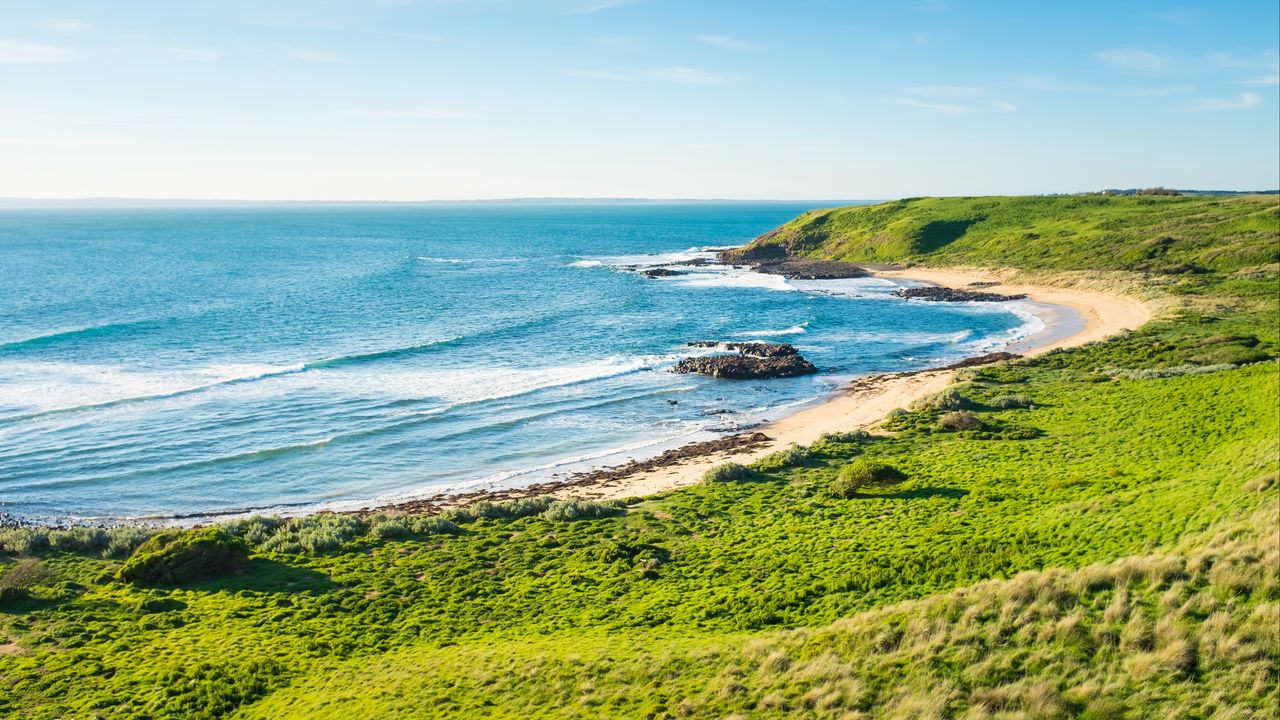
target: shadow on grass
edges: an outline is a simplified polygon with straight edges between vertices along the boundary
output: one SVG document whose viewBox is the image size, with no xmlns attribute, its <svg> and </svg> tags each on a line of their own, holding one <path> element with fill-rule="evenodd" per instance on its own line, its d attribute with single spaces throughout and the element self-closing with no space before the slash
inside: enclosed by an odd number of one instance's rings
<svg viewBox="0 0 1280 720">
<path fill-rule="evenodd" d="M 969 494 L 968 490 L 952 488 L 924 487 L 877 495 L 873 497 L 892 499 L 916 499 L 936 497 L 941 497 L 955 499 L 961 498 Z"/>
<path fill-rule="evenodd" d="M 329 591 L 340 587 L 327 575 L 308 568 L 296 566 L 265 558 L 251 558 L 240 573 L 219 578 L 181 586 L 185 590 L 216 592 L 234 592 L 245 591 L 263 593 L 299 592 L 320 593 Z"/>
<path fill-rule="evenodd" d="M 915 238 L 915 243 L 919 249 L 925 252 L 931 252 L 941 248 L 953 242 L 963 236 L 972 225 L 985 219 L 981 217 L 969 219 L 957 220 L 937 220 L 926 223 L 918 232 Z"/>
</svg>

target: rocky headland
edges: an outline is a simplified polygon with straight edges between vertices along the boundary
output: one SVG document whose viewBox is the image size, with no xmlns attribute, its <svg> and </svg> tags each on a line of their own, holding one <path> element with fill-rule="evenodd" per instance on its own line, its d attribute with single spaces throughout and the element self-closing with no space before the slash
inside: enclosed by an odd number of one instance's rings
<svg viewBox="0 0 1280 720">
<path fill-rule="evenodd" d="M 906 299 L 916 299 L 933 302 L 1000 302 L 1025 299 L 1026 294 L 1003 294 L 937 286 L 920 287 L 900 289 L 894 292 L 895 296 Z"/>
<path fill-rule="evenodd" d="M 718 378 L 735 379 L 760 379 L 794 377 L 818 372 L 817 368 L 800 354 L 792 345 L 781 343 L 722 343 L 711 341 L 697 341 L 689 344 L 694 347 L 720 347 L 737 353 L 686 358 L 678 362 L 672 371 L 678 373 L 696 373 Z"/>
</svg>

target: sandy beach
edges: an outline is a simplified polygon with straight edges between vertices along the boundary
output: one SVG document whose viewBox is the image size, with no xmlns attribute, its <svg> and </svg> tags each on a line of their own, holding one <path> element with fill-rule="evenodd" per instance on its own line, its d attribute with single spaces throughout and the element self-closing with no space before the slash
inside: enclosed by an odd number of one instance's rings
<svg viewBox="0 0 1280 720">
<path fill-rule="evenodd" d="M 655 494 L 697 483 L 708 469 L 726 462 L 748 463 L 794 444 L 807 445 L 825 433 L 875 427 L 891 410 L 909 405 L 913 400 L 951 385 L 956 370 L 938 370 L 921 372 L 884 374 L 862 378 L 837 391 L 829 400 L 753 429 L 768 436 L 770 440 L 745 451 L 714 453 L 687 459 L 679 464 L 586 485 L 576 484 L 553 491 L 556 496 L 607 499 Z M 1045 307 L 1038 314 L 1046 328 L 1013 344 L 1009 350 L 1031 358 L 1055 349 L 1087 344 L 1142 325 L 1152 317 L 1148 307 L 1132 297 L 1098 291 L 1025 284 L 1007 284 L 992 271 L 913 268 L 875 272 L 877 276 L 957 288 L 980 282 L 983 292 L 1026 295 L 1027 300 Z"/>
</svg>

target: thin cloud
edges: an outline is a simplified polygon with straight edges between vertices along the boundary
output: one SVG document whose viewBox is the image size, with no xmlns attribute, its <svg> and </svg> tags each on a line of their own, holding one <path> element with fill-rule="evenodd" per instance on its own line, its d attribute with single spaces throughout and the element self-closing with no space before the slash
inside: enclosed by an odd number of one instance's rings
<svg viewBox="0 0 1280 720">
<path fill-rule="evenodd" d="M 746 41 L 720 35 L 702 34 L 693 37 L 696 41 L 709 46 L 723 49 L 745 51 L 750 51 L 759 49 L 756 44 Z"/>
<path fill-rule="evenodd" d="M 643 38 L 636 36 L 601 36 L 590 38 L 587 42 L 601 47 L 623 49 L 633 49 L 641 47 L 644 42 Z"/>
<path fill-rule="evenodd" d="M 656 82 L 695 86 L 723 85 L 733 81 L 732 77 L 696 68 L 676 66 L 668 67 L 625 71 L 623 72 L 604 70 L 582 70 L 572 73 L 580 77 L 599 80 L 630 82 Z"/>
<path fill-rule="evenodd" d="M 1167 71 L 1172 67 L 1172 59 L 1167 56 L 1145 50 L 1130 48 L 1116 48 L 1095 52 L 1095 57 L 1105 64 L 1117 70 L 1134 73 L 1155 73 Z"/>
<path fill-rule="evenodd" d="M 5 40 L 0 40 L 0 64 L 53 63 L 71 62 L 76 59 L 76 52 L 72 49 L 56 46 Z"/>
<path fill-rule="evenodd" d="M 1222 111 L 1246 109 L 1262 105 L 1262 96 L 1256 93 L 1242 93 L 1234 99 L 1214 98 L 1201 98 L 1185 109 L 1192 111 Z"/>
<path fill-rule="evenodd" d="M 1069 84 L 1062 82 L 1058 77 L 1024 74 L 1013 77 L 1012 85 L 1029 90 L 1048 92 L 1098 94 L 1103 95 L 1122 95 L 1142 97 L 1163 96 L 1193 92 L 1196 86 L 1189 84 L 1183 84 L 1155 87 L 1124 88 Z"/>
<path fill-rule="evenodd" d="M 420 120 L 454 121 L 459 120 L 475 120 L 488 119 L 486 115 L 465 109 L 442 107 L 409 107 L 407 108 L 363 108 L 351 110 L 349 114 L 363 119 Z"/>
<path fill-rule="evenodd" d="M 1211 53 L 1207 56 L 1210 62 L 1219 67 L 1227 69 L 1244 71 L 1257 74 L 1252 77 L 1237 81 L 1236 84 L 1258 86 L 1271 86 L 1280 85 L 1280 56 L 1274 51 L 1268 51 L 1253 57 L 1236 55 L 1229 53 Z"/>
<path fill-rule="evenodd" d="M 986 87 L 966 85 L 928 85 L 907 88 L 903 89 L 904 96 L 895 99 L 896 104 L 952 115 L 990 112 L 1005 113 L 1017 111 L 1017 106 L 1005 100 L 989 97 L 990 93 Z"/>
<path fill-rule="evenodd" d="M 976 97 L 986 94 L 985 89 L 975 86 L 949 85 L 930 85 L 926 86 L 918 86 L 906 89 L 909 94 L 940 98 L 955 98 Z"/>
<path fill-rule="evenodd" d="M 946 103 L 907 97 L 900 97 L 895 99 L 896 104 L 945 114 L 956 115 L 980 113 L 1006 113 L 1013 112 L 1018 109 L 1016 105 L 1010 102 L 1001 100 L 992 100 L 975 103 Z"/>
<path fill-rule="evenodd" d="M 47 32 L 63 34 L 69 34 L 83 32 L 87 31 L 91 29 L 91 25 L 84 21 L 71 18 L 47 18 L 37 22 L 37 27 Z"/>
<path fill-rule="evenodd" d="M 1258 77 L 1240 81 L 1237 84 L 1260 86 L 1275 86 L 1280 85 L 1280 73 L 1276 73 L 1271 75 Z"/>
<path fill-rule="evenodd" d="M 286 47 L 285 52 L 289 57 L 306 62 L 321 63 L 338 63 L 345 62 L 345 58 L 339 56 L 328 52 L 292 47 Z"/>
<path fill-rule="evenodd" d="M 577 12 L 590 14 L 626 5 L 632 4 L 640 0 L 601 0 L 601 1 L 583 8 Z"/>
<path fill-rule="evenodd" d="M 153 57 L 166 57 L 201 62 L 214 62 L 224 57 L 221 51 L 202 48 L 179 46 L 164 46 L 151 44 L 145 36 L 139 35 L 126 35 L 119 38 L 120 46 L 111 51 L 119 55 Z"/>
<path fill-rule="evenodd" d="M 1140 97 L 1166 96 L 1191 92 L 1195 90 L 1195 86 L 1190 84 L 1180 84 L 1171 86 L 1151 88 L 1138 89 L 1131 92 Z"/>
<path fill-rule="evenodd" d="M 655 81 L 687 85 L 719 85 L 729 82 L 729 78 L 723 75 L 695 68 L 677 66 L 640 71 L 641 76 Z"/>
</svg>

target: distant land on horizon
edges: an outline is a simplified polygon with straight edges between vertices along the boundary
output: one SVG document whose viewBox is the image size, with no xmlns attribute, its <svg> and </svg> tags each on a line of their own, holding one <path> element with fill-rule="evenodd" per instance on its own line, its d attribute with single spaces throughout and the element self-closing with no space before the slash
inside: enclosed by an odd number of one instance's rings
<svg viewBox="0 0 1280 720">
<path fill-rule="evenodd" d="M 169 208 L 192 207 L 197 208 L 330 206 L 345 207 L 470 205 L 599 205 L 622 204 L 733 204 L 768 203 L 805 205 L 819 204 L 833 206 L 884 202 L 893 198 L 834 199 L 820 198 L 806 200 L 780 199 L 602 197 L 598 198 L 556 197 L 494 198 L 450 200 L 260 200 L 236 199 L 91 197 L 85 198 L 40 198 L 0 197 L 0 209 L 62 209 L 131 208 Z M 1280 189 L 1256 190 L 1222 190 L 1176 189 L 1177 194 L 1194 196 L 1215 195 L 1230 196 L 1280 194 Z M 1031 195 L 1089 195 L 1093 194 L 1128 195 L 1137 194 L 1137 188 L 1067 193 L 1031 193 Z"/>
</svg>

